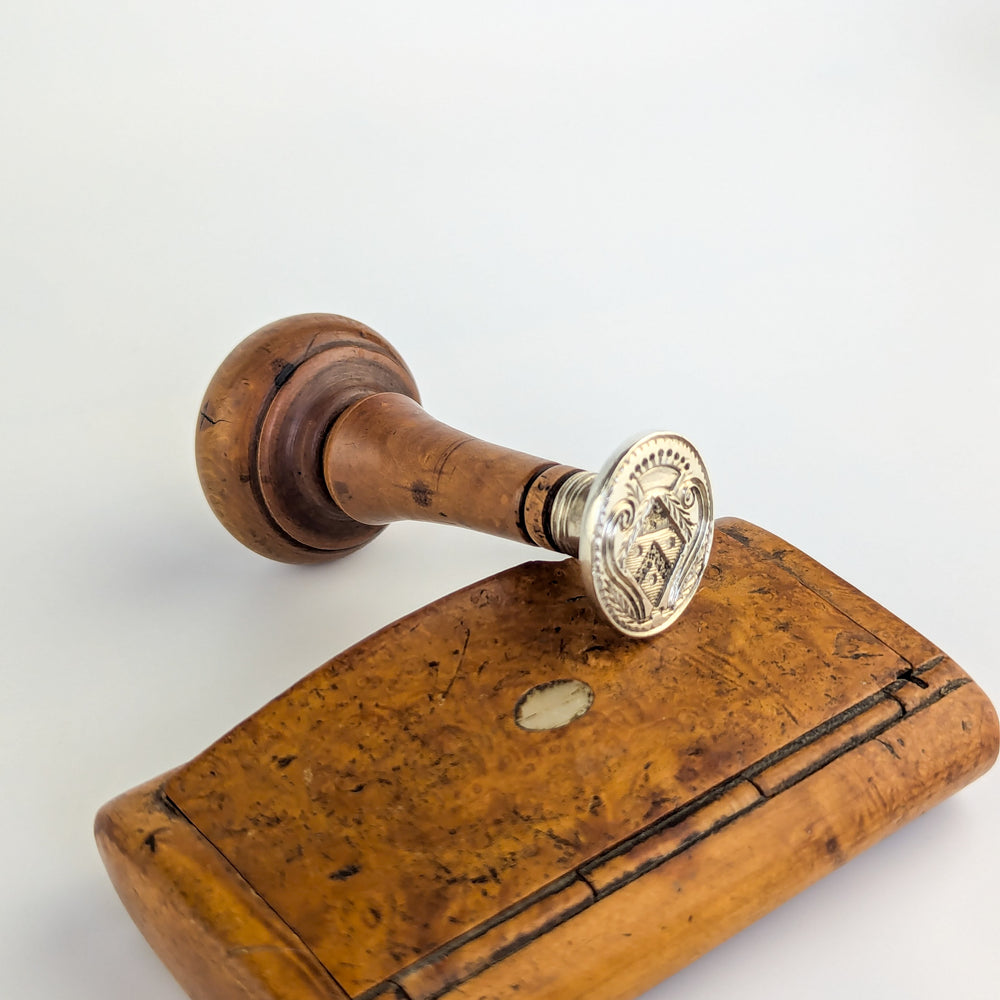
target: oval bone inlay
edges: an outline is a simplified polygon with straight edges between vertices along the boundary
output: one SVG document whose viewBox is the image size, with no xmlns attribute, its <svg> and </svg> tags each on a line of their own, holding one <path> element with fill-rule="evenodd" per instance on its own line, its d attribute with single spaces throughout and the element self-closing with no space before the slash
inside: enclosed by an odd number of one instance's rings
<svg viewBox="0 0 1000 1000">
<path fill-rule="evenodd" d="M 594 702 L 594 693 L 590 686 L 579 680 L 566 679 L 548 682 L 532 688 L 521 697 L 515 709 L 515 718 L 517 725 L 526 730 L 537 731 L 559 728 L 584 715 Z"/>
</svg>

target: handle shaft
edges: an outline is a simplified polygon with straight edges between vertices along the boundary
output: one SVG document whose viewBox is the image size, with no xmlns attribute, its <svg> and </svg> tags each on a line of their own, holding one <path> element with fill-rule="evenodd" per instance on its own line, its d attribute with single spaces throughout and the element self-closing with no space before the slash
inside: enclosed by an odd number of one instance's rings
<svg viewBox="0 0 1000 1000">
<path fill-rule="evenodd" d="M 379 525 L 398 520 L 418 520 L 453 524 L 554 550 L 567 551 L 574 543 L 565 536 L 554 538 L 551 526 L 553 504 L 563 484 L 581 470 L 485 442 L 433 419 L 416 401 L 397 393 L 380 393 L 363 398 L 341 414 L 326 437 L 323 460 L 326 485 L 335 501 L 349 516 L 365 524 Z"/>
</svg>

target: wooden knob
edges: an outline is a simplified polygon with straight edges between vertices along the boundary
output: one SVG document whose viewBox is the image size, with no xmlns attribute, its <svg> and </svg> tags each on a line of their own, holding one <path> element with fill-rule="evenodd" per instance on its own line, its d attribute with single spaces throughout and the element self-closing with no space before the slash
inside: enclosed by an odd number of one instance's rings
<svg viewBox="0 0 1000 1000">
<path fill-rule="evenodd" d="M 358 322 L 334 315 L 312 314 L 287 318 L 258 330 L 232 352 L 212 379 L 199 415 L 196 451 L 201 483 L 215 514 L 235 537 L 260 554 L 290 563 L 336 559 L 367 543 L 390 521 L 411 519 L 459 525 L 580 557 L 590 595 L 607 618 L 627 635 L 648 635 L 664 630 L 680 613 L 693 595 L 707 562 L 712 533 L 712 499 L 708 477 L 697 451 L 682 437 L 657 431 L 623 445 L 597 474 L 484 442 L 435 420 L 422 409 L 414 380 L 403 360 L 383 338 Z"/>
</svg>

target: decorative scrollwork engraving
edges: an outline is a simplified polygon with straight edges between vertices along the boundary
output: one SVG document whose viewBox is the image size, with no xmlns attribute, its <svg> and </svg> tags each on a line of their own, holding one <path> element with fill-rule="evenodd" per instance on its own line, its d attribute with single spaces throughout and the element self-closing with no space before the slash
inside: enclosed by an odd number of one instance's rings
<svg viewBox="0 0 1000 1000">
<path fill-rule="evenodd" d="M 609 620 L 628 635 L 643 636 L 663 630 L 679 615 L 693 595 L 707 565 L 712 535 L 713 509 L 709 478 L 698 452 L 683 437 L 656 432 L 642 438 L 620 451 L 596 479 L 585 508 L 579 555 L 587 568 L 592 595 Z"/>
</svg>

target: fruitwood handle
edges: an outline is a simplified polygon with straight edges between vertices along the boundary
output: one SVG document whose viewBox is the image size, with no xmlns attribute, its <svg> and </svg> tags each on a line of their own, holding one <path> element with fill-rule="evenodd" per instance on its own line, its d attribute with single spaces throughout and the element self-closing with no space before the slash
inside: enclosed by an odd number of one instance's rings
<svg viewBox="0 0 1000 1000">
<path fill-rule="evenodd" d="M 561 546 L 547 526 L 552 503 L 564 481 L 581 470 L 482 441 L 432 418 L 415 400 L 397 393 L 379 393 L 356 402 L 339 417 L 326 438 L 323 461 L 326 484 L 335 502 L 353 519 L 373 526 L 400 520 L 445 522 L 575 555 L 577 550 L 564 538 Z"/>
<path fill-rule="evenodd" d="M 713 514 L 710 484 L 699 454 L 686 439 L 662 431 L 646 434 L 621 447 L 596 474 L 483 442 L 433 419 L 421 407 L 413 376 L 394 348 L 369 327 L 338 315 L 309 314 L 281 320 L 256 331 L 233 351 L 213 377 L 199 413 L 196 452 L 201 483 L 216 515 L 239 540 L 262 555 L 290 562 L 313 562 L 339 558 L 367 543 L 391 520 L 410 519 L 460 525 L 579 557 L 588 590 L 605 617 L 628 636 L 650 635 L 663 630 L 682 612 L 699 583 L 708 561 Z"/>
</svg>

